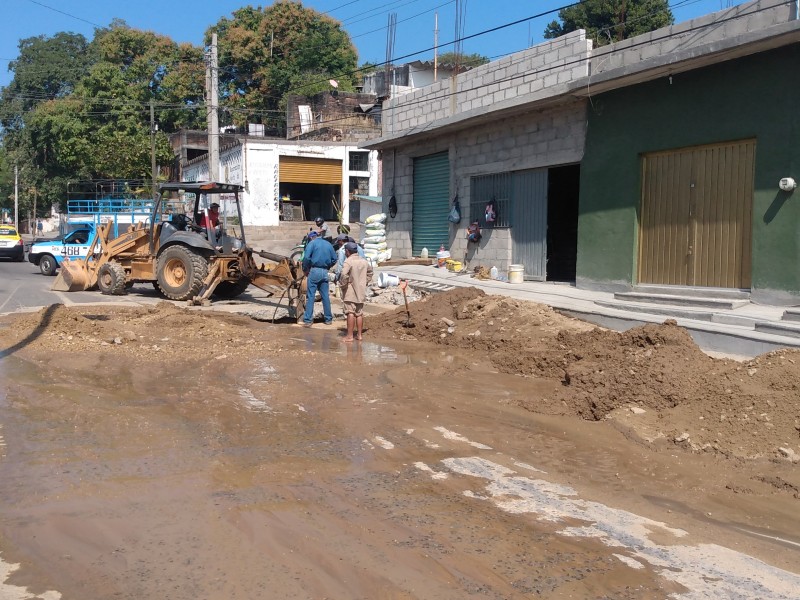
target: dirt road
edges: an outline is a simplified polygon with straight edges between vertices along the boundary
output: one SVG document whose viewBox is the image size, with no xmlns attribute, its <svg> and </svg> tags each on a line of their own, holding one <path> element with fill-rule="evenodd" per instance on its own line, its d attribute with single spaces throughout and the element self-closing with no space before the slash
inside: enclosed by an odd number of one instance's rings
<svg viewBox="0 0 800 600">
<path fill-rule="evenodd" d="M 561 316 L 545 307 L 459 290 L 414 305 L 414 329 L 402 328 L 405 312 L 369 318 L 365 343 L 342 344 L 338 329 L 262 324 L 242 316 L 192 311 L 167 304 L 133 311 L 55 308 L 3 320 L 0 371 L 0 599 L 283 598 L 333 599 L 588 598 L 795 598 L 800 587 L 800 480 L 795 452 L 800 452 L 800 354 L 782 351 L 743 364 L 705 357 L 679 328 L 667 324 L 616 335 Z"/>
</svg>

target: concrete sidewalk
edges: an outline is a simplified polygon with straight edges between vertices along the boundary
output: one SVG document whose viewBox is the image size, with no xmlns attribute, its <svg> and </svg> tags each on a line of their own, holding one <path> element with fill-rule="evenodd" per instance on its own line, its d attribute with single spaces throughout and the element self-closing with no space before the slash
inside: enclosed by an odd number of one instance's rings
<svg viewBox="0 0 800 600">
<path fill-rule="evenodd" d="M 647 323 L 661 323 L 672 318 L 688 330 L 698 345 L 706 351 L 749 357 L 780 348 L 800 348 L 800 322 L 791 320 L 796 317 L 800 318 L 800 311 L 783 307 L 763 306 L 750 303 L 747 294 L 739 294 L 733 297 L 724 290 L 693 293 L 690 288 L 676 288 L 674 294 L 619 294 L 584 290 L 565 283 L 527 281 L 519 284 L 472 278 L 470 273 L 452 273 L 443 268 L 417 264 L 380 266 L 375 273 L 386 272 L 408 280 L 410 286 L 435 292 L 466 286 L 476 287 L 489 294 L 498 294 L 548 305 L 566 314 L 619 331 Z"/>
</svg>

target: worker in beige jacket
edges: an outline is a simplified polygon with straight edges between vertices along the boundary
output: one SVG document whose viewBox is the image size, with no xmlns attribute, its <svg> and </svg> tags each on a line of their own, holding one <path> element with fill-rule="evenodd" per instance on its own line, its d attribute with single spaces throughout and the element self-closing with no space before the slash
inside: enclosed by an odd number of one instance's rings
<svg viewBox="0 0 800 600">
<path fill-rule="evenodd" d="M 349 242 L 344 245 L 345 253 L 345 260 L 339 278 L 347 326 L 347 333 L 343 339 L 344 343 L 362 339 L 363 321 L 363 309 L 366 298 L 367 283 L 371 280 L 373 272 L 371 264 L 366 260 L 358 255 L 358 245 L 354 242 Z"/>
</svg>

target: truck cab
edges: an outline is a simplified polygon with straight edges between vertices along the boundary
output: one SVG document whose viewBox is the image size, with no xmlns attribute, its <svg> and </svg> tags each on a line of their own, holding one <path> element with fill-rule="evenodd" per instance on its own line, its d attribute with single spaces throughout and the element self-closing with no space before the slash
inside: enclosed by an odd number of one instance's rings
<svg viewBox="0 0 800 600">
<path fill-rule="evenodd" d="M 61 215 L 61 236 L 54 240 L 42 240 L 31 245 L 28 255 L 29 262 L 37 266 L 42 274 L 48 276 L 55 275 L 65 259 L 75 260 L 85 258 L 92 246 L 99 228 L 104 223 L 112 223 L 111 237 L 115 238 L 136 223 L 149 221 L 153 203 L 153 199 L 145 199 L 121 197 L 105 197 L 101 198 L 81 198 L 68 200 L 66 213 Z"/>
<path fill-rule="evenodd" d="M 95 222 L 86 222 L 84 223 L 74 223 L 77 227 L 59 239 L 36 242 L 30 248 L 28 255 L 28 261 L 39 267 L 40 272 L 44 275 L 49 276 L 55 275 L 57 270 L 65 258 L 74 259 L 86 257 L 95 236 L 96 228 Z"/>
</svg>

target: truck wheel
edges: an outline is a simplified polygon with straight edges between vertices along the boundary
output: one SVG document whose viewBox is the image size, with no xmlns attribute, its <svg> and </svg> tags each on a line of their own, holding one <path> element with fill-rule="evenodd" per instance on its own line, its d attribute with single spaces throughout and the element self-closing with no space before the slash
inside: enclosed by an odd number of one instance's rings
<svg viewBox="0 0 800 600">
<path fill-rule="evenodd" d="M 46 254 L 41 256 L 39 260 L 39 268 L 41 273 L 46 276 L 52 276 L 56 274 L 57 264 L 55 260 L 51 255 Z"/>
<path fill-rule="evenodd" d="M 243 277 L 236 282 L 224 281 L 220 282 L 215 289 L 213 294 L 219 298 L 224 299 L 232 299 L 237 297 L 243 293 L 250 285 L 250 279 Z"/>
<path fill-rule="evenodd" d="M 158 285 L 163 294 L 169 299 L 181 301 L 193 298 L 197 295 L 202 286 L 204 280 L 208 273 L 208 263 L 205 257 L 195 253 L 183 246 L 175 245 L 164 250 L 158 258 L 157 265 L 157 275 Z"/>
<path fill-rule="evenodd" d="M 126 288 L 126 274 L 123 266 L 116 262 L 112 261 L 104 264 L 99 268 L 98 272 L 97 285 L 103 295 L 121 295 L 125 294 Z"/>
</svg>

